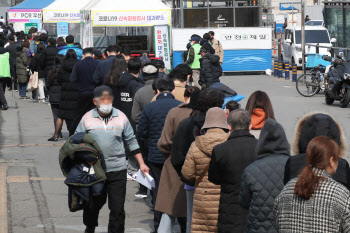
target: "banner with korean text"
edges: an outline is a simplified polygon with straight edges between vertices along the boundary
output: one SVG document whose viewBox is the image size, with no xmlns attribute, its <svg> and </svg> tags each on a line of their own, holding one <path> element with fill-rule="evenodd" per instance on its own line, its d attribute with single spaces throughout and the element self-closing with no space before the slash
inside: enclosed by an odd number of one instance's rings
<svg viewBox="0 0 350 233">
<path fill-rule="evenodd" d="M 92 10 L 92 16 L 93 26 L 103 26 L 101 27 L 108 26 L 144 26 L 165 25 L 170 25 L 170 10 L 161 10 L 139 11 L 96 11 Z"/>
<path fill-rule="evenodd" d="M 9 18 L 9 22 L 24 22 L 28 23 L 30 19 L 37 19 L 41 21 L 42 19 L 42 13 L 40 9 L 9 9 L 8 12 Z"/>
<path fill-rule="evenodd" d="M 165 66 L 169 71 L 171 68 L 171 64 L 170 49 L 170 45 L 169 26 L 167 25 L 156 25 L 158 26 L 154 26 L 154 32 L 155 52 L 155 57 L 162 58 L 163 62 L 164 61 Z"/>
<path fill-rule="evenodd" d="M 81 20 L 80 15 L 80 11 L 78 10 L 43 10 L 43 21 L 46 23 L 56 23 L 61 22 L 76 23 L 80 23 Z"/>
</svg>

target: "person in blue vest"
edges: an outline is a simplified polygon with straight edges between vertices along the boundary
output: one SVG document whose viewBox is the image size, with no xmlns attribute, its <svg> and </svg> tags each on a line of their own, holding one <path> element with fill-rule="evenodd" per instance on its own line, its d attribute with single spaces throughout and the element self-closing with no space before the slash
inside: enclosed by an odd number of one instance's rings
<svg viewBox="0 0 350 233">
<path fill-rule="evenodd" d="M 64 57 L 69 49 L 73 49 L 76 52 L 78 60 L 81 60 L 83 54 L 83 50 L 79 48 L 79 45 L 74 45 L 74 37 L 71 35 L 70 35 L 66 37 L 66 41 L 67 45 L 63 47 L 63 48 L 58 54 L 64 55 Z"/>
<path fill-rule="evenodd" d="M 192 35 L 191 40 L 190 38 L 191 44 L 191 46 L 188 51 L 187 59 L 185 63 L 186 64 L 188 64 L 192 70 L 193 74 L 192 76 L 194 85 L 198 87 L 198 88 L 202 88 L 201 87 L 199 83 L 200 71 L 200 62 L 199 60 L 201 59 L 200 50 L 202 46 L 198 43 L 200 42 L 200 37 L 197 35 Z"/>
</svg>

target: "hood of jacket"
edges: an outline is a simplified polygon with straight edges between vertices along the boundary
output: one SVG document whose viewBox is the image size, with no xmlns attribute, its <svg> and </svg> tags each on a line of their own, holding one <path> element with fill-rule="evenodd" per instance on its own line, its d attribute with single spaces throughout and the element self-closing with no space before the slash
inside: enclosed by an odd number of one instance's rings
<svg viewBox="0 0 350 233">
<path fill-rule="evenodd" d="M 124 72 L 119 79 L 118 84 L 119 87 L 123 88 L 128 86 L 130 82 L 134 80 L 134 81 L 142 83 L 141 79 L 135 77 L 131 74 L 127 72 Z"/>
<path fill-rule="evenodd" d="M 346 158 L 346 147 L 347 149 L 346 140 L 343 131 L 339 123 L 330 116 L 326 114 L 320 113 L 311 113 L 301 118 L 298 123 L 296 128 L 295 135 L 292 148 L 295 155 L 306 153 L 306 149 L 310 141 L 314 138 L 318 136 L 327 136 L 336 142 L 340 147 L 341 155 L 340 153 L 341 158 Z"/>
<path fill-rule="evenodd" d="M 204 60 L 202 61 L 206 60 L 208 60 L 213 64 L 219 64 L 220 60 L 220 57 L 218 55 L 207 53 L 209 54 L 204 55 L 202 59 Z"/>
<path fill-rule="evenodd" d="M 196 138 L 195 142 L 198 148 L 205 154 L 210 157 L 211 157 L 213 148 L 217 145 L 225 142 L 229 136 L 229 133 L 226 133 L 223 129 L 219 128 L 212 128 L 207 131 L 204 135 L 198 136 Z"/>
<path fill-rule="evenodd" d="M 257 108 L 255 109 L 254 109 L 252 114 L 251 115 L 251 119 L 252 129 L 262 129 L 264 125 L 266 120 L 265 117 L 266 115 L 263 109 Z"/>
<path fill-rule="evenodd" d="M 75 64 L 79 61 L 78 60 L 68 59 L 69 60 L 64 60 L 61 67 L 64 71 L 71 73 Z"/>
<path fill-rule="evenodd" d="M 267 156 L 276 155 L 290 155 L 290 146 L 287 139 L 285 132 L 282 126 L 277 122 L 271 119 L 268 119 L 265 123 L 261 131 L 257 147 L 257 159 L 259 159 Z"/>
</svg>

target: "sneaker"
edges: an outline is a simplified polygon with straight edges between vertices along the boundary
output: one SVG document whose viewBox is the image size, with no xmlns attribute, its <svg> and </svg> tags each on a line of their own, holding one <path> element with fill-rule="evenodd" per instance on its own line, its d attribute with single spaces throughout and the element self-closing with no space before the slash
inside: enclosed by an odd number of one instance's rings
<svg viewBox="0 0 350 233">
<path fill-rule="evenodd" d="M 127 174 L 127 180 L 131 181 L 135 181 L 136 179 L 136 174 L 134 174 L 128 171 Z"/>
<path fill-rule="evenodd" d="M 39 103 L 45 103 L 45 101 L 46 100 L 43 99 L 39 100 Z"/>
<path fill-rule="evenodd" d="M 95 227 L 86 227 L 85 232 L 83 233 L 95 233 Z"/>
<path fill-rule="evenodd" d="M 139 190 L 135 195 L 135 197 L 140 198 L 147 198 L 147 191 L 145 192 L 141 190 Z"/>
</svg>

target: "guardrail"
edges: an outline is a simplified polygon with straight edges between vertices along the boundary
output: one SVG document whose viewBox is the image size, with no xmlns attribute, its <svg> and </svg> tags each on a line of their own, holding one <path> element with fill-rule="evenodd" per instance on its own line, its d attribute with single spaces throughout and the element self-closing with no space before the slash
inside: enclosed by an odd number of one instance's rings
<svg viewBox="0 0 350 233">
<path fill-rule="evenodd" d="M 329 49 L 329 53 L 330 52 L 332 57 L 335 57 L 336 52 L 338 52 L 338 55 L 341 50 L 343 52 L 345 56 L 349 53 L 350 49 L 350 47 L 344 48 L 346 47 L 337 47 L 333 46 L 329 47 L 330 46 L 324 46 L 317 44 L 307 44 L 309 43 L 305 44 L 305 46 L 316 47 L 316 53 L 319 53 L 319 48 L 325 48 Z"/>
</svg>

